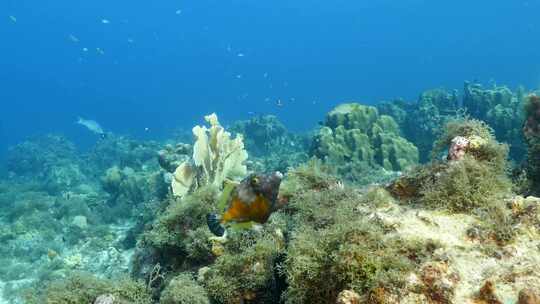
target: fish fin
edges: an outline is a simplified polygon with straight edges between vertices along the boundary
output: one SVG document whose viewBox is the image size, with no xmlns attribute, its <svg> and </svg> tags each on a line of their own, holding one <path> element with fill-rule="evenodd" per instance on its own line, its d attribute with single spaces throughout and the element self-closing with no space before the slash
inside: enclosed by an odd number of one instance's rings
<svg viewBox="0 0 540 304">
<path fill-rule="evenodd" d="M 238 184 L 233 182 L 229 180 L 225 180 L 223 184 L 224 187 L 221 195 L 217 205 L 217 209 L 221 212 L 222 212 L 227 208 L 227 204 L 229 201 L 230 196 Z"/>
<path fill-rule="evenodd" d="M 224 235 L 225 233 L 225 227 L 221 224 L 220 219 L 217 214 L 211 213 L 207 214 L 206 218 L 207 220 L 207 224 L 210 231 L 215 235 L 220 237 Z"/>
</svg>

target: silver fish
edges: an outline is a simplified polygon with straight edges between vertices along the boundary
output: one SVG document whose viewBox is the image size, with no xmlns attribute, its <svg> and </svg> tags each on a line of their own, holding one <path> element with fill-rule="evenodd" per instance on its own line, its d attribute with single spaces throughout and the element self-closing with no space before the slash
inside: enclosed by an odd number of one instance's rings
<svg viewBox="0 0 540 304">
<path fill-rule="evenodd" d="M 99 124 L 99 123 L 93 120 L 83 119 L 85 118 L 78 117 L 77 125 L 78 124 L 79 124 L 85 127 L 89 130 L 97 134 L 101 135 L 105 134 L 104 130 L 103 129 Z"/>
</svg>

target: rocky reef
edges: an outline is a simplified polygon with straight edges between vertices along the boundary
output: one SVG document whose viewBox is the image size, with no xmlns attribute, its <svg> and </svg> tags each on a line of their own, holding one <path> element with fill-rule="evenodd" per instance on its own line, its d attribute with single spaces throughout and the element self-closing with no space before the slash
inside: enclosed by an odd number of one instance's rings
<svg viewBox="0 0 540 304">
<path fill-rule="evenodd" d="M 274 116 L 262 116 L 238 122 L 227 128 L 220 124 L 215 114 L 206 116 L 206 124 L 192 128 L 193 140 L 159 142 L 135 140 L 111 134 L 87 152 L 81 152 L 63 136 L 53 135 L 32 138 L 10 149 L 5 177 L 0 182 L 0 224 L 1 256 L 0 285 L 3 299 L 11 303 L 57 303 L 78 304 L 161 303 L 165 304 L 308 303 L 538 303 L 540 296 L 540 199 L 534 196 L 540 192 L 539 98 L 520 89 L 515 93 L 504 87 L 485 88 L 475 84 L 466 84 L 464 94 L 437 89 L 421 94 L 418 102 L 392 101 L 373 106 L 350 103 L 340 105 L 328 113 L 324 122 L 311 136 L 289 132 Z M 225 237 L 214 237 L 207 224 L 208 213 L 221 214 L 229 187 L 252 173 L 277 171 L 285 173 L 279 189 L 277 204 L 268 220 L 261 224 L 227 226 Z M 524 172 L 517 178 L 510 170 Z M 516 139 L 522 135 L 526 146 Z"/>
</svg>

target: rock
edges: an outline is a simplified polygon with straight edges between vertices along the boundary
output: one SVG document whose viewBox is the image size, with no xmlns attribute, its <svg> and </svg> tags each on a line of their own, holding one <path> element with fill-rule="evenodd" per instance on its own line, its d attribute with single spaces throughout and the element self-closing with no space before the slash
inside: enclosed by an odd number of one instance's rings
<svg viewBox="0 0 540 304">
<path fill-rule="evenodd" d="M 426 296 L 436 303 L 451 303 L 455 293 L 455 287 L 457 279 L 453 274 L 449 273 L 448 264 L 441 262 L 429 262 L 421 269 L 421 278 L 426 287 Z"/>
<path fill-rule="evenodd" d="M 85 230 L 88 226 L 87 219 L 85 216 L 79 215 L 77 216 L 75 216 L 72 221 L 72 225 L 77 227 L 81 229 L 81 230 Z"/>
<path fill-rule="evenodd" d="M 116 300 L 115 296 L 111 294 L 106 294 L 98 296 L 94 302 L 94 304 L 119 304 Z"/>
<path fill-rule="evenodd" d="M 343 290 L 338 294 L 338 298 L 337 299 L 336 304 L 360 304 L 360 295 L 354 291 L 352 290 Z"/>
<path fill-rule="evenodd" d="M 456 136 L 458 137 L 453 138 L 449 149 L 447 159 L 450 160 L 456 161 L 462 159 L 464 156 L 468 147 L 469 147 L 470 142 L 467 138 L 460 136 Z"/>
<path fill-rule="evenodd" d="M 518 300 L 517 304 L 540 304 L 540 297 L 536 291 L 532 289 L 528 288 L 524 288 L 526 289 L 522 289 L 519 293 Z"/>
<path fill-rule="evenodd" d="M 497 297 L 495 293 L 495 289 L 494 285 L 491 281 L 487 280 L 481 288 L 478 295 L 478 299 L 480 303 L 495 304 L 502 304 L 502 303 Z"/>
</svg>

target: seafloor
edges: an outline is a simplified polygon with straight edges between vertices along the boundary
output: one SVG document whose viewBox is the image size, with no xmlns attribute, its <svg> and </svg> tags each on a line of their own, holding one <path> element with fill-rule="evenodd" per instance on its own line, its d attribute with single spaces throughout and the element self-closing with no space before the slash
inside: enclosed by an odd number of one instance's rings
<svg viewBox="0 0 540 304">
<path fill-rule="evenodd" d="M 416 101 L 392 100 L 370 106 L 349 102 L 330 109 L 321 126 L 302 134 L 290 132 L 275 116 L 259 116 L 222 127 L 216 115 L 209 115 L 190 131 L 177 131 L 168 141 L 142 141 L 112 133 L 96 134 L 96 144 L 84 152 L 59 133 L 35 136 L 10 148 L 0 177 L 0 271 L 1 303 L 101 304 L 138 303 L 341 303 L 540 303 L 540 205 L 540 150 L 540 99 L 534 91 L 466 83 L 462 91 L 438 89 L 423 92 Z M 284 173 L 277 200 L 270 202 L 269 219 L 263 223 L 250 225 L 226 224 L 226 237 L 215 237 L 209 230 L 206 217 L 209 213 L 221 214 L 228 187 L 254 173 L 263 174 L 278 171 Z"/>
</svg>

